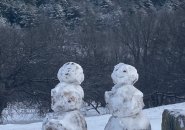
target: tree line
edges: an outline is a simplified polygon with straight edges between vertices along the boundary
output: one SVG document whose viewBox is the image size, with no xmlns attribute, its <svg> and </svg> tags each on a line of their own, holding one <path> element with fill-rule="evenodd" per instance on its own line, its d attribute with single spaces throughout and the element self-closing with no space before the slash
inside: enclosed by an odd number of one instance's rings
<svg viewBox="0 0 185 130">
<path fill-rule="evenodd" d="M 139 75 L 139 81 L 135 84 L 145 95 L 157 92 L 172 92 L 176 93 L 180 96 L 184 96 L 185 90 L 184 88 L 185 80 L 185 6 L 183 6 L 174 11 L 167 11 L 163 10 L 146 14 L 140 13 L 122 15 L 117 24 L 111 26 L 107 25 L 100 25 L 95 16 L 90 13 L 85 16 L 85 20 L 79 25 L 72 29 L 65 26 L 61 20 L 54 20 L 44 16 L 40 17 L 38 26 L 27 28 L 22 28 L 8 24 L 0 26 L 0 92 L 0 113 L 7 105 L 7 103 L 18 101 L 26 101 L 35 104 L 39 104 L 41 112 L 46 113 L 50 108 L 50 90 L 56 86 L 59 81 L 57 80 L 56 75 L 59 68 L 65 63 L 71 61 L 78 63 L 84 68 L 85 80 L 82 85 L 85 92 L 85 101 L 90 104 L 95 101 L 97 105 L 105 106 L 104 97 L 104 92 L 111 89 L 113 84 L 110 76 L 114 66 L 120 62 L 122 62 L 133 65 L 137 68 Z"/>
</svg>

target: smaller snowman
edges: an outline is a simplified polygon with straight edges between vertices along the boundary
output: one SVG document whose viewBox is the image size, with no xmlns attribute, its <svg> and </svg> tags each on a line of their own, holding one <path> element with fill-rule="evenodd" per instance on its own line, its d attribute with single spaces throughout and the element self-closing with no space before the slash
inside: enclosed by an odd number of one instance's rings
<svg viewBox="0 0 185 130">
<path fill-rule="evenodd" d="M 81 66 L 76 63 L 72 62 L 69 62 L 65 64 L 59 69 L 57 76 L 60 82 L 55 88 L 51 90 L 51 98 L 52 102 L 51 107 L 54 112 L 53 115 L 48 115 L 43 122 L 42 130 L 87 130 L 87 127 L 85 119 L 82 114 L 81 114 L 79 109 L 80 109 L 83 102 L 84 95 L 84 91 L 80 85 L 83 82 L 84 78 L 83 70 Z"/>
<path fill-rule="evenodd" d="M 118 63 L 120 64 L 116 65 L 111 76 L 113 80 L 114 85 L 111 91 L 106 91 L 105 94 L 105 99 L 107 106 L 110 111 L 112 115 L 109 120 L 105 128 L 105 130 L 151 130 L 150 122 L 149 121 L 143 113 L 142 110 L 144 106 L 143 99 L 143 93 L 133 86 L 133 84 L 137 81 L 139 76 L 138 75 L 137 70 L 133 66 L 122 63 Z"/>
</svg>

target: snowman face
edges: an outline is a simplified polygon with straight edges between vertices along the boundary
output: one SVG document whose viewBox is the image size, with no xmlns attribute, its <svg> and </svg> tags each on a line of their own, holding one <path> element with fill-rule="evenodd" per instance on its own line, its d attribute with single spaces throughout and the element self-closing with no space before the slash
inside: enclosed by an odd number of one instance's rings
<svg viewBox="0 0 185 130">
<path fill-rule="evenodd" d="M 78 64 L 73 62 L 69 62 L 65 64 L 59 69 L 57 76 L 60 82 L 72 83 L 77 84 L 81 84 L 83 82 L 84 78 L 83 70 L 81 66 Z"/>
<path fill-rule="evenodd" d="M 113 72 L 111 76 L 114 83 L 115 84 L 124 84 L 133 85 L 138 79 L 138 75 L 137 70 L 133 66 L 122 63 L 119 63 L 119 64 L 115 66 Z"/>
</svg>

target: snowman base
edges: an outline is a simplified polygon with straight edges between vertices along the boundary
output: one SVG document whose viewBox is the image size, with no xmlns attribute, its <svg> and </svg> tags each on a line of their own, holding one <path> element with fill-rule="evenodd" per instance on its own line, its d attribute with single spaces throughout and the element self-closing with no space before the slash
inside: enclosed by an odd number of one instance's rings
<svg viewBox="0 0 185 130">
<path fill-rule="evenodd" d="M 50 117 L 46 117 L 45 122 L 44 120 L 42 130 L 87 130 L 87 127 L 86 122 L 83 116 L 80 112 L 81 111 L 75 110 L 74 111 L 66 112 L 62 114 L 61 113 L 58 117 L 56 113 L 52 118 Z"/>
<path fill-rule="evenodd" d="M 140 113 L 129 117 L 117 117 L 111 116 L 104 130 L 151 130 L 151 126 L 149 121 L 146 117 L 141 111 Z"/>
</svg>

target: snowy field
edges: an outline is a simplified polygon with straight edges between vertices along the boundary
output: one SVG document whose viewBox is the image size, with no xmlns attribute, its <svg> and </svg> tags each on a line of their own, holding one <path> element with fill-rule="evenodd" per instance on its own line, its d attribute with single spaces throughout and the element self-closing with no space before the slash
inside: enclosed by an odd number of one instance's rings
<svg viewBox="0 0 185 130">
<path fill-rule="evenodd" d="M 157 107 L 155 108 L 145 109 L 144 112 L 149 118 L 152 126 L 152 130 L 161 130 L 162 113 L 164 109 L 184 109 L 185 111 L 185 103 L 181 103 L 177 104 L 169 105 Z M 111 115 L 103 115 L 101 116 L 87 117 L 86 119 L 88 127 L 88 130 L 104 130 L 104 128 L 110 116 Z M 42 122 L 36 122 L 38 123 L 22 124 L 12 124 L 0 125 L 0 130 L 41 130 L 41 128 Z"/>
</svg>

